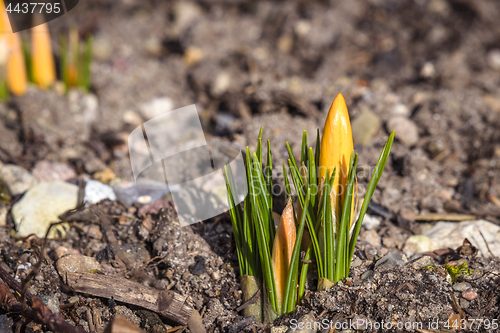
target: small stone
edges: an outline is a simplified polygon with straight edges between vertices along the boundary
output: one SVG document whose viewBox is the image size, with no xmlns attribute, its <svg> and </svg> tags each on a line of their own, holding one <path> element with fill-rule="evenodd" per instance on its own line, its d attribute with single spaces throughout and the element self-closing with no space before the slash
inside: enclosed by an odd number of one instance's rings
<svg viewBox="0 0 500 333">
<path fill-rule="evenodd" d="M 498 113 L 500 113 L 500 97 L 498 97 L 494 95 L 487 94 L 483 96 L 483 99 L 485 103 L 489 108 Z"/>
<path fill-rule="evenodd" d="M 80 254 L 77 250 L 73 249 L 69 249 L 65 247 L 61 246 L 60 246 L 55 249 L 56 258 L 58 259 L 67 254 L 75 254 L 79 255 Z"/>
<path fill-rule="evenodd" d="M 156 57 L 161 56 L 163 53 L 163 48 L 162 43 L 160 39 L 154 36 L 150 36 L 146 41 L 144 47 L 145 50 L 148 55 Z"/>
<path fill-rule="evenodd" d="M 60 302 L 57 296 L 55 295 L 48 296 L 46 295 L 41 295 L 40 298 L 45 305 L 54 313 L 59 313 L 60 311 L 60 307 L 59 309 L 60 303 Z"/>
<path fill-rule="evenodd" d="M 170 193 L 169 189 L 152 189 L 141 187 L 130 181 L 125 181 L 112 185 L 112 187 L 118 200 L 122 201 L 124 203 L 129 206 L 137 202 L 145 204 L 148 203 L 153 202 L 164 197 L 166 195 Z"/>
<path fill-rule="evenodd" d="M 395 137 L 405 145 L 408 147 L 415 145 L 419 139 L 418 128 L 416 124 L 408 118 L 400 116 L 395 116 L 390 119 L 387 123 L 387 127 L 390 132 L 394 130 L 395 132 Z"/>
<path fill-rule="evenodd" d="M 430 238 L 424 235 L 413 235 L 407 239 L 403 248 L 403 252 L 408 255 L 411 255 L 417 253 L 422 253 L 431 251 L 431 242 Z"/>
<path fill-rule="evenodd" d="M 297 320 L 296 325 L 296 327 L 291 326 L 289 332 L 290 333 L 312 333 L 316 332 L 315 327 L 317 327 L 317 322 L 315 326 L 315 319 L 313 315 L 311 314 L 306 314 Z"/>
<path fill-rule="evenodd" d="M 311 30 L 311 23 L 308 22 L 310 21 L 304 20 L 299 20 L 296 24 L 294 28 L 296 34 L 300 37 L 306 37 L 309 33 Z"/>
<path fill-rule="evenodd" d="M 128 110 L 123 113 L 123 117 L 122 118 L 125 123 L 131 125 L 135 126 L 139 126 L 141 125 L 143 121 L 141 117 L 135 112 L 131 110 Z"/>
<path fill-rule="evenodd" d="M 193 66 L 197 64 L 204 59 L 205 56 L 203 51 L 199 48 L 192 46 L 188 46 L 185 51 L 184 54 L 183 59 L 187 66 Z"/>
<path fill-rule="evenodd" d="M 366 258 L 371 261 L 373 261 L 375 257 L 378 253 L 378 250 L 374 247 L 370 246 L 366 246 L 365 249 Z"/>
<path fill-rule="evenodd" d="M 112 49 L 110 43 L 110 41 L 106 38 L 102 36 L 96 36 L 93 41 L 92 46 L 93 55 L 96 60 L 104 62 L 109 60 L 112 54 Z"/>
<path fill-rule="evenodd" d="M 42 160 L 43 161 L 38 161 L 32 171 L 33 176 L 40 182 L 57 181 L 66 181 L 72 178 L 76 178 L 77 176 L 76 172 L 69 166 L 65 164 L 53 162 Z"/>
<path fill-rule="evenodd" d="M 435 66 L 430 62 L 426 62 L 423 66 L 420 72 L 420 77 L 427 79 L 433 78 L 436 74 Z"/>
<path fill-rule="evenodd" d="M 143 103 L 139 105 L 140 112 L 145 119 L 149 120 L 163 114 L 173 110 L 174 106 L 174 103 L 172 99 L 168 97 L 159 97 L 154 99 L 147 103 Z"/>
<path fill-rule="evenodd" d="M 230 88 L 231 84 L 231 76 L 228 72 L 222 71 L 216 77 L 213 83 L 211 91 L 214 96 L 220 96 L 222 95 Z"/>
<path fill-rule="evenodd" d="M 369 270 L 365 272 L 361 275 L 361 279 L 364 280 L 371 278 L 373 276 L 374 272 L 373 270 Z"/>
<path fill-rule="evenodd" d="M 179 1 L 174 6 L 174 15 L 175 19 L 173 28 L 177 34 L 180 34 L 202 15 L 203 15 L 203 10 L 197 3 L 189 1 Z"/>
<path fill-rule="evenodd" d="M 357 118 L 352 121 L 352 132 L 354 144 L 364 145 L 368 145 L 373 137 L 379 130 L 381 126 L 381 121 L 379 117 L 372 111 L 368 109 L 363 109 L 361 113 Z"/>
<path fill-rule="evenodd" d="M 400 243 L 395 240 L 394 238 L 390 237 L 383 237 L 382 242 L 385 247 L 390 248 L 397 248 Z"/>
<path fill-rule="evenodd" d="M 391 115 L 396 116 L 410 117 L 410 111 L 408 107 L 404 104 L 400 103 L 395 103 L 397 104 L 394 104 L 391 110 Z"/>
<path fill-rule="evenodd" d="M 375 264 L 375 268 L 384 266 L 387 267 L 398 265 L 400 266 L 405 264 L 405 258 L 402 253 L 398 252 L 391 252 L 382 258 L 378 260 Z"/>
<path fill-rule="evenodd" d="M 56 262 L 57 269 L 60 276 L 63 277 L 68 273 L 92 273 L 96 271 L 101 271 L 101 265 L 97 262 L 95 258 L 82 255 L 74 254 L 69 254 L 62 257 Z"/>
<path fill-rule="evenodd" d="M 288 331 L 288 327 L 284 326 L 280 326 L 276 327 L 272 327 L 271 329 L 271 333 L 286 333 Z"/>
<path fill-rule="evenodd" d="M 10 195 L 17 195 L 22 194 L 37 184 L 36 178 L 30 173 L 25 169 L 19 166 L 11 164 L 8 164 L 3 166 L 0 170 L 0 182 Z"/>
<path fill-rule="evenodd" d="M 78 196 L 78 186 L 60 181 L 52 181 L 38 184 L 31 188 L 12 208 L 12 214 L 18 237 L 25 237 L 33 233 L 38 237 L 43 238 L 51 223 L 59 221 L 58 216 L 76 207 Z M 58 235 L 57 231 L 63 233 L 64 224 L 52 228 L 49 237 L 53 238 L 54 236 Z"/>
<path fill-rule="evenodd" d="M 414 222 L 415 220 L 415 214 L 412 209 L 406 208 L 402 208 L 399 212 L 399 214 L 402 218 L 411 222 Z"/>
<path fill-rule="evenodd" d="M 468 289 L 463 291 L 462 293 L 462 297 L 467 300 L 470 301 L 471 301 L 477 298 L 478 296 L 477 292 L 474 289 L 470 288 Z"/>
<path fill-rule="evenodd" d="M 94 173 L 93 178 L 94 179 L 104 184 L 108 184 L 113 180 L 117 177 L 116 176 L 114 172 L 109 168 L 104 169 L 104 170 Z"/>
<path fill-rule="evenodd" d="M 137 198 L 137 202 L 141 203 L 142 204 L 146 204 L 151 203 L 152 199 L 152 197 L 148 195 L 142 195 L 144 196 L 140 196 Z"/>
<path fill-rule="evenodd" d="M 432 258 L 428 256 L 424 256 L 412 263 L 412 268 L 416 270 L 421 269 L 423 269 L 433 264 Z"/>
<path fill-rule="evenodd" d="M 460 282 L 462 283 L 456 283 L 453 285 L 453 289 L 456 291 L 458 291 L 462 292 L 472 288 L 473 287 L 469 284 L 471 283 L 464 282 Z"/>
<path fill-rule="evenodd" d="M 500 49 L 495 49 L 488 52 L 487 56 L 487 60 L 488 64 L 492 69 L 496 70 L 500 70 Z"/>
<path fill-rule="evenodd" d="M 221 277 L 220 273 L 216 271 L 211 274 L 211 275 L 214 280 L 219 280 Z"/>
<path fill-rule="evenodd" d="M 99 226 L 97 225 L 89 225 L 91 226 L 86 226 L 86 228 L 84 228 L 84 232 L 91 238 L 98 240 L 101 240 L 103 236 Z"/>
<path fill-rule="evenodd" d="M 367 242 L 371 245 L 374 246 L 379 246 L 381 245 L 381 241 L 380 237 L 376 231 L 374 230 L 367 230 L 369 231 L 365 231 L 361 236 L 361 239 L 365 240 Z"/>
<path fill-rule="evenodd" d="M 380 219 L 374 216 L 367 214 L 366 214 L 363 220 L 363 221 L 362 225 L 368 230 L 372 230 L 377 228 L 379 227 L 381 222 Z"/>
<path fill-rule="evenodd" d="M 500 256 L 500 226 L 485 220 L 473 220 L 475 221 L 452 222 L 439 222 L 423 233 L 431 239 L 431 247 L 430 251 L 446 248 L 450 248 L 454 249 L 462 245 L 465 237 L 479 250 L 479 255 L 486 257 L 492 257 L 491 252 L 495 256 Z"/>
<path fill-rule="evenodd" d="M 293 37 L 289 34 L 284 33 L 278 40 L 278 49 L 282 52 L 286 54 L 288 54 L 292 51 L 293 47 Z"/>
<path fill-rule="evenodd" d="M 93 204 L 98 203 L 103 200 L 110 199 L 108 200 L 114 201 L 116 200 L 116 196 L 111 186 L 103 184 L 101 182 L 94 180 L 86 180 L 85 193 L 84 201 L 89 204 Z"/>
<path fill-rule="evenodd" d="M 463 309 L 467 309 L 470 305 L 469 301 L 465 300 L 467 299 L 461 298 L 460 299 L 460 305 Z"/>
<path fill-rule="evenodd" d="M 363 262 L 362 261 L 360 258 L 356 257 L 355 258 L 352 262 L 351 265 L 352 269 L 353 268 L 361 266 Z"/>
</svg>

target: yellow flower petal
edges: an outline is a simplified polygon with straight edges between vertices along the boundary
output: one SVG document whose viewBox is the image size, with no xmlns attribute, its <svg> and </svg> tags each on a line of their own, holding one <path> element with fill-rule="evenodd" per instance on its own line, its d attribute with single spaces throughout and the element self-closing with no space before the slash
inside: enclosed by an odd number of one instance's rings
<svg viewBox="0 0 500 333">
<path fill-rule="evenodd" d="M 351 126 L 348 112 L 345 100 L 340 92 L 333 101 L 326 119 L 321 142 L 320 153 L 320 162 L 319 177 L 325 177 L 327 169 L 330 175 L 336 167 L 336 172 L 332 190 L 332 211 L 336 220 L 340 219 L 340 214 L 347 187 L 350 157 L 353 150 L 353 142 Z"/>
</svg>

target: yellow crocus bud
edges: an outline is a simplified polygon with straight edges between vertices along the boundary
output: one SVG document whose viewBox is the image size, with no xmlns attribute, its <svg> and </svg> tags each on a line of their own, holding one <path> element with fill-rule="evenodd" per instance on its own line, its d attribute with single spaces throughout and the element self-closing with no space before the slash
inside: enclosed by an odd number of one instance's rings
<svg viewBox="0 0 500 333">
<path fill-rule="evenodd" d="M 55 66 L 52 51 L 50 36 L 47 23 L 43 23 L 32 28 L 32 57 L 33 79 L 41 88 L 45 89 L 52 85 L 55 82 L 56 78 Z"/>
<path fill-rule="evenodd" d="M 287 205 L 282 213 L 275 237 L 273 247 L 272 257 L 273 273 L 274 273 L 278 305 L 281 313 L 283 305 L 285 297 L 287 279 L 294 247 L 296 240 L 296 228 L 294 219 L 292 202 L 289 198 Z"/>
<path fill-rule="evenodd" d="M 333 182 L 333 187 L 331 191 L 332 211 L 334 215 L 334 221 L 339 221 L 341 213 L 342 206 L 347 189 L 350 161 L 350 157 L 353 150 L 353 142 L 351 126 L 348 111 L 344 97 L 339 93 L 334 100 L 331 106 L 326 119 L 323 131 L 320 150 L 319 169 L 319 174 L 320 178 L 325 177 L 327 169 L 330 176 L 336 167 L 335 178 Z"/>
</svg>

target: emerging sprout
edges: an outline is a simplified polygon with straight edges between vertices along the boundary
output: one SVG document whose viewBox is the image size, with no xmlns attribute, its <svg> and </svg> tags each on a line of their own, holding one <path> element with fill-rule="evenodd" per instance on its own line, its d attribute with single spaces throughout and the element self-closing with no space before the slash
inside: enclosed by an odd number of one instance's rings
<svg viewBox="0 0 500 333">
<path fill-rule="evenodd" d="M 356 172 L 358 156 L 353 150 L 353 143 L 349 117 L 344 99 L 340 93 L 334 100 L 325 124 L 322 143 L 318 129 L 315 149 L 307 146 L 307 132 L 303 134 L 300 161 L 296 160 L 291 148 L 287 142 L 289 174 L 284 173 L 284 183 L 288 200 L 277 229 L 273 221 L 272 170 L 271 144 L 267 140 L 267 163 L 263 162 L 262 135 L 261 128 L 255 154 L 246 147 L 246 169 L 248 192 L 243 207 L 235 205 L 231 190 L 235 184 L 230 167 L 225 169 L 229 205 L 240 269 L 243 298 L 245 302 L 257 296 L 243 311 L 245 316 L 254 315 L 257 320 L 263 317 L 264 321 L 269 322 L 282 314 L 291 312 L 304 295 L 307 273 L 313 254 L 318 275 L 318 290 L 326 289 L 348 276 L 355 245 L 368 204 L 385 167 L 394 137 L 392 132 L 382 151 L 367 189 L 357 220 L 354 213 L 357 200 Z M 292 182 L 297 196 L 297 206 L 293 205 L 291 187 Z M 259 283 L 262 297 L 258 297 L 257 287 Z M 305 251 L 302 261 L 302 246 Z"/>
<path fill-rule="evenodd" d="M 273 266 L 276 283 L 276 288 L 279 311 L 281 312 L 283 308 L 283 303 L 285 296 L 287 279 L 292 257 L 293 250 L 296 240 L 296 231 L 293 207 L 291 198 L 289 198 L 288 202 L 281 216 L 274 241 L 272 257 Z"/>
</svg>

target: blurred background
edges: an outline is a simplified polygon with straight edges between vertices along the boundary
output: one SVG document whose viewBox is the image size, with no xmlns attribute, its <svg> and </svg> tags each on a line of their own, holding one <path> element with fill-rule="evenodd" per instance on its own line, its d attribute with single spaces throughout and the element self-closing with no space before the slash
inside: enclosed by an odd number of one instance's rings
<svg viewBox="0 0 500 333">
<path fill-rule="evenodd" d="M 373 201 L 393 214 L 405 213 L 408 219 L 423 213 L 469 212 L 499 223 L 500 207 L 500 90 L 500 2 L 493 0 L 451 0 L 251 1 L 245 0 L 149 1 L 129 0 L 113 1 L 82 0 L 71 12 L 47 24 L 49 46 L 54 62 L 55 78 L 47 85 L 37 83 L 35 70 L 28 65 L 37 62 L 34 31 L 20 32 L 27 68 L 28 85 L 24 91 L 6 94 L 0 106 L 0 160 L 33 170 L 40 161 L 66 164 L 77 175 L 94 175 L 104 171 L 120 179 L 132 179 L 127 143 L 128 133 L 145 121 L 164 112 L 196 103 L 207 136 L 234 142 L 240 146 L 255 145 L 259 127 L 264 125 L 264 137 L 270 139 L 276 152 L 277 164 L 285 160 L 285 142 L 289 141 L 298 152 L 302 129 L 312 133 L 321 128 L 332 100 L 339 92 L 345 96 L 351 116 L 355 145 L 364 167 L 373 166 L 390 130 L 395 129 L 397 138 L 390 161 Z M 360 182 L 366 184 L 369 177 L 361 175 Z"/>
</svg>

